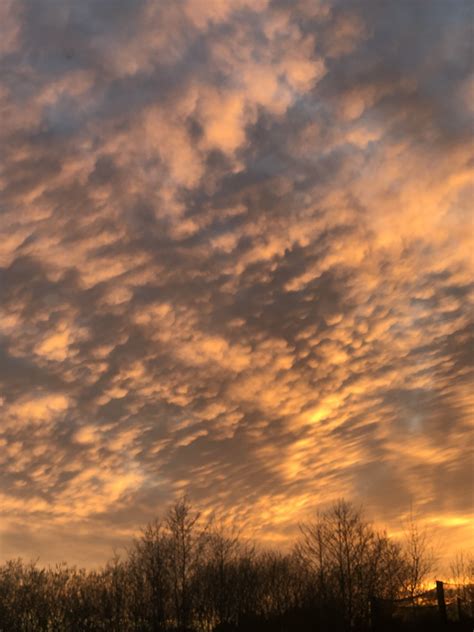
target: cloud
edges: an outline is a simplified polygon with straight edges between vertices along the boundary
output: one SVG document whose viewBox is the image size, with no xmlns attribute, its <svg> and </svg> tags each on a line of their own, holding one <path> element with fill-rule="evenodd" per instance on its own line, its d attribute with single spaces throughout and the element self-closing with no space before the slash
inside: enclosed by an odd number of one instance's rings
<svg viewBox="0 0 474 632">
<path fill-rule="evenodd" d="M 2 422 L 0 427 L 1 555 L 37 554 L 52 561 L 69 549 L 71 528 L 78 533 L 77 561 L 99 562 L 179 493 L 187 491 L 205 513 L 216 509 L 263 541 L 284 543 L 310 511 L 344 495 L 364 501 L 375 520 L 397 528 L 413 503 L 425 521 L 468 544 L 470 461 L 471 270 L 472 124 L 470 58 L 472 4 L 459 0 L 455 8 L 436 3 L 307 1 L 115 2 L 90 0 L 81 3 L 20 0 L 1 5 L 0 84 L 2 161 L 0 175 L 0 380 Z M 96 550 L 105 528 L 110 535 L 110 549 Z"/>
</svg>

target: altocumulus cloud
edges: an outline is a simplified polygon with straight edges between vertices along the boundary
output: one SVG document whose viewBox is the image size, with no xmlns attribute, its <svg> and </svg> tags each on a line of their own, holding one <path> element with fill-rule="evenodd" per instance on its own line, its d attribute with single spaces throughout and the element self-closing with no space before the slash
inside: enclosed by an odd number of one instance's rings
<svg viewBox="0 0 474 632">
<path fill-rule="evenodd" d="M 101 561 L 176 495 L 187 491 L 204 512 L 216 510 L 264 542 L 284 542 L 308 512 L 343 495 L 364 501 L 374 518 L 397 526 L 413 504 L 427 523 L 437 526 L 448 542 L 467 543 L 470 514 L 470 325 L 472 222 L 472 38 L 472 2 L 293 0 L 82 0 L 3 0 L 0 4 L 0 95 L 1 111 L 0 232 L 0 549 L 2 557 L 40 554 L 45 561 L 66 558 L 86 563 Z"/>
</svg>

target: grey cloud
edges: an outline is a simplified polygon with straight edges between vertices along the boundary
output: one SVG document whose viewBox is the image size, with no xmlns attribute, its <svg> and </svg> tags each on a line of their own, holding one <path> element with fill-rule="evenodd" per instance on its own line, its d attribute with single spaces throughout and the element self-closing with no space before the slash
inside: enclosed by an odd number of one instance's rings
<svg viewBox="0 0 474 632">
<path fill-rule="evenodd" d="M 467 433 L 469 309 L 468 249 L 462 225 L 466 220 L 469 115 L 463 94 L 469 77 L 471 4 L 378 2 L 270 3 L 267 8 L 245 4 L 222 14 L 211 4 L 197 14 L 193 3 L 118 2 L 55 3 L 23 2 L 12 18 L 19 24 L 18 42 L 1 60 L 7 122 L 1 133 L 6 149 L 1 179 L 0 310 L 0 378 L 4 427 L 0 427 L 0 478 L 7 519 L 2 530 L 2 551 L 28 553 L 38 547 L 51 557 L 54 537 L 69 547 L 68 521 L 78 520 L 89 534 L 79 545 L 96 552 L 97 534 L 107 526 L 114 541 L 123 542 L 122 529 L 133 530 L 184 488 L 204 507 L 234 513 L 262 538 L 289 532 L 307 509 L 345 492 L 366 499 L 380 520 L 399 518 L 416 498 L 430 520 L 469 512 L 469 500 L 463 490 L 467 458 L 459 439 Z M 44 539 L 30 529 L 13 538 L 16 523 L 33 515 L 49 530 Z M 264 511 L 269 516 L 261 526 L 251 519 Z M 285 521 L 271 515 L 278 506 L 285 508 Z"/>
</svg>

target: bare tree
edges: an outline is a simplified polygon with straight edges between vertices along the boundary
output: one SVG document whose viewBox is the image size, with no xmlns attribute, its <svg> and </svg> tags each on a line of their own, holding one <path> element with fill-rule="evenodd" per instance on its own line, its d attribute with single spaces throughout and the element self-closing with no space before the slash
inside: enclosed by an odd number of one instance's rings
<svg viewBox="0 0 474 632">
<path fill-rule="evenodd" d="M 455 555 L 450 564 L 451 581 L 454 585 L 454 592 L 457 598 L 460 619 L 464 616 L 469 616 L 474 617 L 474 554 L 466 551 L 458 551 Z"/>
<path fill-rule="evenodd" d="M 142 627 L 146 624 L 152 632 L 159 632 L 166 629 L 167 621 L 169 617 L 171 593 L 170 584 L 169 553 L 169 542 L 161 521 L 155 520 L 147 525 L 129 553 L 129 570 L 131 589 L 134 595 L 132 602 L 134 606 L 133 619 L 141 622 Z"/>
<path fill-rule="evenodd" d="M 456 553 L 451 561 L 449 566 L 452 580 L 455 584 L 463 586 L 474 585 L 474 554 L 470 552 L 461 550 Z"/>
<path fill-rule="evenodd" d="M 302 537 L 297 545 L 296 551 L 312 573 L 315 590 L 315 600 L 321 625 L 329 619 L 343 618 L 342 625 L 347 629 L 363 628 L 368 623 L 370 615 L 369 603 L 372 596 L 382 597 L 395 596 L 404 567 L 403 559 L 400 547 L 390 541 L 386 534 L 377 532 L 363 517 L 362 510 L 345 501 L 339 501 L 327 511 L 319 514 L 314 521 L 301 525 Z"/>
<path fill-rule="evenodd" d="M 0 631 L 25 632 L 172 632 L 289 631 L 308 632 L 316 628 L 321 631 L 366 630 L 370 622 L 369 598 L 392 600 L 404 594 L 417 595 L 432 567 L 428 534 L 412 521 L 403 546 L 372 526 L 357 507 L 343 500 L 301 527 L 301 538 L 290 554 L 272 550 L 262 550 L 242 540 L 238 532 L 213 523 L 206 525 L 184 497 L 175 503 L 164 517 L 148 524 L 122 560 L 116 557 L 102 569 L 86 571 L 65 565 L 45 568 L 18 560 L 0 564 Z M 473 604 L 473 560 L 466 554 L 460 554 L 452 561 L 453 580 L 465 591 L 456 593 L 466 614 L 473 614 L 464 606 Z"/>
<path fill-rule="evenodd" d="M 406 567 L 404 586 L 407 594 L 410 598 L 415 599 L 417 593 L 421 592 L 430 575 L 436 568 L 436 558 L 433 548 L 430 543 L 430 535 L 428 531 L 425 527 L 420 526 L 411 513 L 408 521 L 405 527 L 405 534 L 403 543 L 403 547 Z"/>
<path fill-rule="evenodd" d="M 175 503 L 168 513 L 165 522 L 169 544 L 169 558 L 174 607 L 174 613 L 178 630 L 185 632 L 190 627 L 192 610 L 192 596 L 190 590 L 193 575 L 196 571 L 205 543 L 206 530 L 202 528 L 199 521 L 200 517 L 199 513 L 192 512 L 191 506 L 187 498 L 183 497 Z"/>
</svg>

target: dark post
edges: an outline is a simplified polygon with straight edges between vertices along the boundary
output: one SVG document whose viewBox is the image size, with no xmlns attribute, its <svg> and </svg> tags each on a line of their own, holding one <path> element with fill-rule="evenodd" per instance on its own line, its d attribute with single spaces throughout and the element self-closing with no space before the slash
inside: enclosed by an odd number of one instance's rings
<svg viewBox="0 0 474 632">
<path fill-rule="evenodd" d="M 445 601 L 444 588 L 443 582 L 436 580 L 436 588 L 438 607 L 440 619 L 441 623 L 447 624 L 447 613 Z"/>
</svg>

